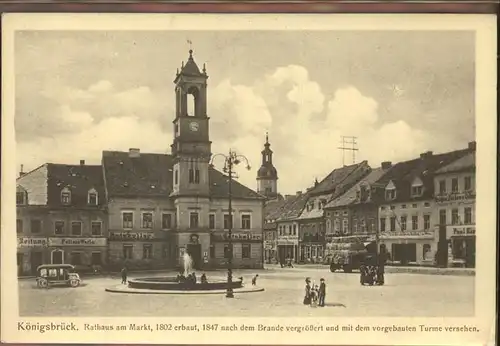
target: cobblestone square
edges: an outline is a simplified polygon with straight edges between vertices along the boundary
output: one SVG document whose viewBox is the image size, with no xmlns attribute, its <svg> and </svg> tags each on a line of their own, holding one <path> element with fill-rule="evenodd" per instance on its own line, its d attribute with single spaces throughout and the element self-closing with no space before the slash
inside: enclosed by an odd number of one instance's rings
<svg viewBox="0 0 500 346">
<path fill-rule="evenodd" d="M 243 276 L 245 284 L 249 285 L 253 275 L 259 274 L 258 286 L 265 288 L 264 292 L 236 294 L 234 299 L 228 299 L 223 295 L 183 295 L 127 294 L 106 292 L 105 288 L 120 284 L 120 277 L 108 277 L 83 278 L 83 286 L 76 288 L 58 288 L 42 289 L 36 288 L 34 279 L 23 279 L 19 281 L 19 308 L 21 316 L 73 316 L 86 317 L 90 316 L 115 317 L 177 316 L 182 317 L 196 316 L 239 317 L 277 317 L 338 316 L 465 317 L 474 315 L 474 276 L 435 275 L 395 273 L 386 275 L 386 285 L 381 287 L 360 286 L 358 273 L 330 273 L 327 268 L 276 268 L 257 271 L 241 270 L 234 273 L 235 277 Z M 326 308 L 312 308 L 302 304 L 304 280 L 307 276 L 318 283 L 320 278 L 325 278 L 327 285 Z M 132 274 L 131 277 L 175 275 L 175 273 L 156 273 L 154 274 Z M 225 271 L 207 273 L 208 278 L 225 278 Z"/>
</svg>

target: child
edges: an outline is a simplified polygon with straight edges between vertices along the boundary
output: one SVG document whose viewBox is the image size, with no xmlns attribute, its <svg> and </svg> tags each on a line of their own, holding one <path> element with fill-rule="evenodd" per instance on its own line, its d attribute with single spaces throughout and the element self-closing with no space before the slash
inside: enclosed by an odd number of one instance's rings
<svg viewBox="0 0 500 346">
<path fill-rule="evenodd" d="M 311 306 L 317 306 L 318 298 L 318 286 L 315 284 L 314 284 L 312 289 L 311 290 Z"/>
<path fill-rule="evenodd" d="M 256 286 L 257 279 L 259 275 L 257 273 L 252 279 L 252 286 Z"/>
</svg>

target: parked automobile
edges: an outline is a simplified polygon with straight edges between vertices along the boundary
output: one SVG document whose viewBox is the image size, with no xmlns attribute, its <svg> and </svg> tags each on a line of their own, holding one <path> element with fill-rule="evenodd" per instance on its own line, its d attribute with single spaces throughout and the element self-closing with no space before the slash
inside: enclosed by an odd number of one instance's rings
<svg viewBox="0 0 500 346">
<path fill-rule="evenodd" d="M 73 265 L 69 264 L 47 264 L 41 265 L 37 268 L 37 276 L 36 280 L 38 288 L 47 288 L 52 285 L 63 286 L 77 287 L 81 284 L 81 280 Z"/>
</svg>

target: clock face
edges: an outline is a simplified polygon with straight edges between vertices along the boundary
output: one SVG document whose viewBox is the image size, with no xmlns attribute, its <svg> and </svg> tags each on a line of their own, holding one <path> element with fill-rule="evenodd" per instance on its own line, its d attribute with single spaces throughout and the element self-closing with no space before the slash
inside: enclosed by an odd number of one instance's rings
<svg viewBox="0 0 500 346">
<path fill-rule="evenodd" d="M 199 127 L 199 124 L 196 122 L 190 122 L 189 126 L 190 130 L 195 132 L 198 131 Z"/>
</svg>

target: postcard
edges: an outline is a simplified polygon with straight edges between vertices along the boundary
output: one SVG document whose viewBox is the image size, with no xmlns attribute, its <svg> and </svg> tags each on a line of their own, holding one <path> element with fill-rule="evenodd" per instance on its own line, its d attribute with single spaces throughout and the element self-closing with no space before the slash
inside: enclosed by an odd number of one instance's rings
<svg viewBox="0 0 500 346">
<path fill-rule="evenodd" d="M 496 23 L 494 15 L 364 15 L 80 14 L 8 14 L 3 17 L 2 48 L 2 340 L 8 342 L 74 342 L 204 344 L 466 344 L 491 342 L 495 337 L 496 195 Z"/>
</svg>

